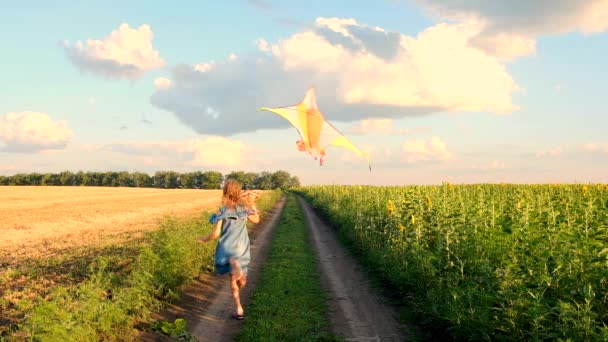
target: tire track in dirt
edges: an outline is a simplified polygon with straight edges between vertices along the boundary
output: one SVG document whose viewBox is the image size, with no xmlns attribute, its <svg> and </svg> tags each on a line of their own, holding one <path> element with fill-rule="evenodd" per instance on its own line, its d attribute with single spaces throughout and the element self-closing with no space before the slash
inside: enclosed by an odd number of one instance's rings
<svg viewBox="0 0 608 342">
<path fill-rule="evenodd" d="M 346 251 L 337 239 L 335 231 L 321 220 L 306 201 L 299 197 L 311 234 L 311 239 L 316 250 L 322 284 L 328 291 L 330 296 L 330 317 L 333 333 L 344 338 L 348 341 L 405 341 L 409 338 L 405 332 L 406 327 L 398 322 L 396 310 L 391 307 L 372 289 L 369 281 L 355 260 Z"/>
</svg>

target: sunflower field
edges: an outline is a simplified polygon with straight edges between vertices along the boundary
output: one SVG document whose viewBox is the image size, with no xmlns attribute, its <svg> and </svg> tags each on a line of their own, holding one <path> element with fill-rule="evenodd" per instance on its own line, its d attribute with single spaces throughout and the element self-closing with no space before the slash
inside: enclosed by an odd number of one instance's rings
<svg viewBox="0 0 608 342">
<path fill-rule="evenodd" d="M 584 341 L 608 340 L 608 186 L 601 184 L 573 185 L 521 185 L 499 184 L 461 185 L 445 184 L 434 186 L 379 187 L 375 186 L 312 186 L 295 189 L 335 227 L 365 264 L 389 286 L 397 291 L 396 298 L 414 312 L 416 317 L 430 325 L 443 328 L 451 336 L 459 340 L 561 340 Z"/>
</svg>

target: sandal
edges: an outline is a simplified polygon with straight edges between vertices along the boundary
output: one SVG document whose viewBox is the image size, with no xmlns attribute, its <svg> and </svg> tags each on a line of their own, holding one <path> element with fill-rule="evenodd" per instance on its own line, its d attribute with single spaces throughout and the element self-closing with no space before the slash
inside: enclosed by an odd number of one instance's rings
<svg viewBox="0 0 608 342">
<path fill-rule="evenodd" d="M 232 318 L 236 319 L 237 320 L 243 320 L 245 316 L 244 315 L 244 314 L 239 315 L 236 311 L 235 311 L 232 316 Z"/>
</svg>

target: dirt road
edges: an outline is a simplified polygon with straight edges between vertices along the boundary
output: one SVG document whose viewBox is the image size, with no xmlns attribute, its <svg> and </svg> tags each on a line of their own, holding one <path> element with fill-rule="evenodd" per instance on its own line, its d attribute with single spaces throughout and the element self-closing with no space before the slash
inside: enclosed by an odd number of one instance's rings
<svg viewBox="0 0 608 342">
<path fill-rule="evenodd" d="M 396 319 L 396 312 L 382 300 L 371 287 L 368 280 L 353 258 L 346 251 L 339 242 L 333 229 L 323 222 L 305 201 L 299 198 L 311 231 L 311 236 L 317 255 L 323 286 L 330 292 L 330 319 L 332 324 L 333 332 L 349 341 L 403 341 L 407 340 L 404 328 Z"/>
</svg>

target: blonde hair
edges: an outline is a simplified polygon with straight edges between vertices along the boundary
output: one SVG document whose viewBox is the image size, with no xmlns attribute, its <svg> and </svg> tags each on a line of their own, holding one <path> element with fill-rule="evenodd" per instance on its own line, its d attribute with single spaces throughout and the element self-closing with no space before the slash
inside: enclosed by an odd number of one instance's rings
<svg viewBox="0 0 608 342">
<path fill-rule="evenodd" d="M 248 198 L 241 196 L 242 191 L 240 182 L 234 179 L 227 179 L 224 185 L 223 190 L 222 201 L 222 205 L 227 206 L 231 206 L 240 205 L 248 208 L 252 207 L 252 203 Z"/>
</svg>

